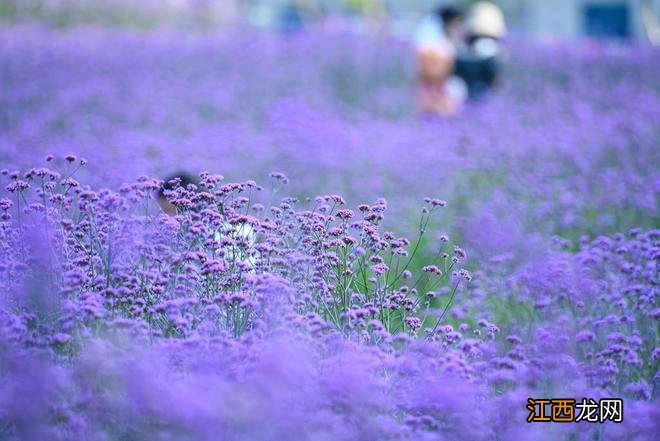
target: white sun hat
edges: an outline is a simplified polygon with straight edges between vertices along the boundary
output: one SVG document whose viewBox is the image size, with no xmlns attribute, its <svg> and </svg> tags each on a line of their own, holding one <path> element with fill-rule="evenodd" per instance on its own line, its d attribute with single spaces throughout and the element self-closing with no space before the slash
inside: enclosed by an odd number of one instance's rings
<svg viewBox="0 0 660 441">
<path fill-rule="evenodd" d="M 484 1 L 479 1 L 473 5 L 468 16 L 467 25 L 468 32 L 474 35 L 485 36 L 499 39 L 505 36 L 507 30 L 503 14 L 500 8 L 496 5 L 490 2 Z"/>
</svg>

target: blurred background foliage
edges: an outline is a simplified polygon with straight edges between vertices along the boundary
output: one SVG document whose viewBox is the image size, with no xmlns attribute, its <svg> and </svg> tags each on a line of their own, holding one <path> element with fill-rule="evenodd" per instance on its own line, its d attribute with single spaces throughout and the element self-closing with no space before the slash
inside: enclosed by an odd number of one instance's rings
<svg viewBox="0 0 660 441">
<path fill-rule="evenodd" d="M 423 15 L 439 4 L 451 4 L 468 7 L 474 0 L 443 1 L 431 0 L 139 0 L 0 0 L 0 23 L 38 22 L 57 27 L 66 27 L 89 24 L 116 27 L 132 27 L 144 29 L 167 26 L 200 30 L 248 25 L 260 28 L 275 29 L 282 26 L 282 21 L 293 10 L 305 24 L 372 32 L 386 30 L 394 34 L 407 35 Z M 506 15 L 509 28 L 517 35 L 544 40 L 576 40 L 584 37 L 600 39 L 630 40 L 660 44 L 660 0 L 497 0 Z"/>
</svg>

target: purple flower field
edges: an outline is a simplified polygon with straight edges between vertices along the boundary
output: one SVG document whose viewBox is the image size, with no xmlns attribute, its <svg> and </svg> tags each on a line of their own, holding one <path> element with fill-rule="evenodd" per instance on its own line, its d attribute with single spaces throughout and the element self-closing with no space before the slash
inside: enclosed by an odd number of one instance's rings
<svg viewBox="0 0 660 441">
<path fill-rule="evenodd" d="M 285 36 L 255 32 L 206 34 L 167 30 L 145 32 L 78 27 L 60 31 L 24 25 L 0 28 L 0 440 L 655 440 L 660 432 L 659 374 L 660 267 L 660 53 L 657 48 L 536 46 L 512 41 L 502 90 L 450 120 L 425 120 L 416 113 L 413 65 L 408 44 L 391 38 L 322 33 Z M 623 422 L 528 423 L 527 398 L 623 398 Z M 154 198 L 167 176 L 181 170 L 200 176 L 198 184 L 172 186 L 164 195 L 178 209 L 175 217 L 164 214 Z"/>
</svg>

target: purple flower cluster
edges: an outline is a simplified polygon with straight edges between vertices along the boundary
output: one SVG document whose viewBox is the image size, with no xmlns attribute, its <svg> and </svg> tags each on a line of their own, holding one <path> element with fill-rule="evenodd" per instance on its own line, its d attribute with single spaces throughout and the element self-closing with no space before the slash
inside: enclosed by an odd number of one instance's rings
<svg viewBox="0 0 660 441">
<path fill-rule="evenodd" d="M 493 295 L 504 297 L 502 305 L 508 305 L 509 311 L 493 309 L 494 318 L 510 332 L 516 332 L 525 342 L 534 341 L 544 342 L 537 348 L 520 346 L 520 337 L 515 337 L 517 355 L 527 351 L 547 357 L 556 357 L 558 353 L 564 354 L 579 366 L 589 387 L 608 388 L 619 395 L 631 392 L 650 398 L 653 385 L 658 379 L 658 365 L 653 355 L 658 343 L 657 335 L 660 240 L 660 230 L 645 231 L 631 230 L 627 235 L 618 234 L 613 237 L 600 237 L 590 242 L 585 239 L 577 253 L 552 252 L 538 261 L 526 265 L 504 280 L 484 275 L 485 284 L 476 283 L 471 286 L 483 295 L 491 291 Z M 529 321 L 525 330 L 512 320 L 511 311 L 516 309 L 529 315 Z"/>
<path fill-rule="evenodd" d="M 160 31 L 139 36 L 128 32 L 75 29 L 63 33 L 24 26 L 0 29 L 0 322 L 0 439 L 223 439 L 234 440 L 653 439 L 657 432 L 660 347 L 658 343 L 660 234 L 658 227 L 660 104 L 657 50 L 640 48 L 587 50 L 512 45 L 508 81 L 498 95 L 451 120 L 418 122 L 411 105 L 410 73 L 401 62 L 409 48 L 399 41 L 316 34 L 290 38 L 252 33 L 202 36 Z M 527 424 L 528 397 L 582 398 L 623 397 L 625 414 L 623 424 Z M 170 175 L 172 165 L 202 171 L 195 185 L 152 178 Z M 166 216 L 154 199 L 161 188 L 174 213 Z M 270 175 L 268 186 L 249 180 Z"/>
<path fill-rule="evenodd" d="M 413 242 L 381 227 L 388 204 L 383 200 L 350 211 L 340 195 L 319 196 L 306 205 L 288 196 L 272 207 L 256 202 L 262 188 L 253 182 L 224 184 L 220 176 L 201 172 L 198 185 L 167 191 L 178 213 L 171 217 L 160 212 L 152 198 L 163 182 L 144 177 L 115 191 L 94 189 L 73 177 L 74 160 L 48 161 L 62 170 L 40 168 L 6 173 L 1 230 L 2 341 L 7 382 L 2 389 L 7 433 L 13 438 L 43 438 L 184 436 L 205 439 L 221 434 L 229 439 L 278 439 L 290 436 L 403 439 L 454 437 L 489 439 L 523 431 L 515 418 L 503 425 L 501 405 L 543 390 L 558 395 L 625 395 L 644 415 L 657 409 L 651 402 L 657 362 L 657 330 L 646 325 L 658 321 L 657 290 L 660 233 L 638 231 L 585 243 L 577 254 L 556 251 L 537 264 L 522 267 L 505 281 L 480 271 L 474 284 L 470 272 L 458 267 L 468 255 L 460 246 L 444 252 L 445 239 L 438 240 L 436 258 L 415 270 L 412 264 L 438 205 L 429 198 L 422 212 L 418 237 Z M 529 321 L 502 316 L 499 306 L 525 310 Z M 28 404 L 19 396 L 29 384 L 34 401 Z M 593 429 L 578 425 L 567 432 L 579 433 Z M 253 230 L 249 237 L 239 233 L 246 224 Z M 497 304 L 488 299 L 510 293 Z"/>
</svg>

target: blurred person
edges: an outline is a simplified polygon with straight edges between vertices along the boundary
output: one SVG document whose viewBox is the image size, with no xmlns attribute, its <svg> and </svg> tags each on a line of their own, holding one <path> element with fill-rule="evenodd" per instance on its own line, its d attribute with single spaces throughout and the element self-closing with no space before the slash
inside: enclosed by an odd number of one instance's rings
<svg viewBox="0 0 660 441">
<path fill-rule="evenodd" d="M 468 14 L 466 26 L 466 43 L 458 54 L 454 73 L 461 78 L 467 86 L 469 99 L 479 99 L 499 85 L 501 72 L 501 60 L 503 56 L 501 41 L 506 33 L 506 26 L 503 14 L 500 8 L 491 2 L 479 1 L 473 5 Z"/>
<path fill-rule="evenodd" d="M 305 26 L 303 15 L 297 2 L 293 1 L 289 1 L 284 7 L 281 12 L 280 19 L 280 25 L 282 30 L 286 33 L 295 33 L 304 30 Z"/>
<path fill-rule="evenodd" d="M 459 78 L 452 75 L 454 70 L 457 47 L 460 43 L 463 33 L 463 14 L 458 8 L 451 6 L 444 6 L 436 9 L 433 13 L 426 16 L 416 30 L 414 42 L 417 56 L 419 93 L 419 105 L 422 112 L 428 115 L 450 116 L 460 111 L 467 94 L 465 86 Z"/>
<path fill-rule="evenodd" d="M 178 172 L 167 178 L 159 189 L 156 194 L 156 201 L 166 215 L 175 217 L 178 213 L 176 206 L 169 200 L 166 193 L 177 188 L 183 188 L 187 189 L 190 184 L 196 186 L 200 183 L 197 178 L 185 172 Z M 214 240 L 219 243 L 223 240 L 223 234 L 233 240 L 247 240 L 248 243 L 254 244 L 256 235 L 252 227 L 247 223 L 243 223 L 236 225 L 232 225 L 225 220 L 220 228 L 214 232 Z M 230 244 L 225 250 L 224 258 L 229 262 L 236 261 L 246 263 L 253 267 L 255 263 L 254 257 L 247 255 L 242 248 Z"/>
<path fill-rule="evenodd" d="M 286 33 L 294 33 L 303 31 L 314 18 L 318 18 L 320 16 L 320 12 L 314 2 L 307 0 L 289 0 L 282 9 L 280 15 L 280 28 Z"/>
</svg>

